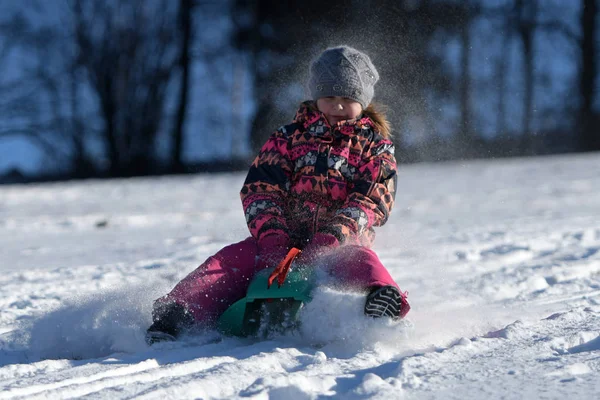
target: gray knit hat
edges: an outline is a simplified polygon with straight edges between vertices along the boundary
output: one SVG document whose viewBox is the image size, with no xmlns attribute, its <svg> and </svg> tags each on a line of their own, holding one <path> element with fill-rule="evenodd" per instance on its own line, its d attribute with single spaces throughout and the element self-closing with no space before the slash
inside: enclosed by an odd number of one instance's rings
<svg viewBox="0 0 600 400">
<path fill-rule="evenodd" d="M 370 104 L 374 94 L 374 85 L 379 79 L 379 74 L 367 55 L 353 48 L 345 46 L 326 49 L 311 65 L 308 85 L 311 97 L 315 100 L 323 97 L 334 96 L 347 97 L 360 103 L 364 110 Z"/>
</svg>

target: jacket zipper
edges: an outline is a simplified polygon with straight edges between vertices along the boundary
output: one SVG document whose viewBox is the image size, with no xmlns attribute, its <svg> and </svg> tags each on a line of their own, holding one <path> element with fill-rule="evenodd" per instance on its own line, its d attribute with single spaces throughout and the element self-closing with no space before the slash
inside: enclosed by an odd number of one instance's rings
<svg viewBox="0 0 600 400">
<path fill-rule="evenodd" d="M 327 144 L 327 152 L 326 165 L 324 186 L 325 190 L 328 190 L 329 162 L 331 151 L 331 143 L 333 143 L 334 139 L 332 136 L 331 139 Z M 313 222 L 313 235 L 317 233 L 318 231 L 319 212 L 322 207 L 321 205 L 317 204 L 317 207 L 315 212 L 315 216 Z"/>
</svg>

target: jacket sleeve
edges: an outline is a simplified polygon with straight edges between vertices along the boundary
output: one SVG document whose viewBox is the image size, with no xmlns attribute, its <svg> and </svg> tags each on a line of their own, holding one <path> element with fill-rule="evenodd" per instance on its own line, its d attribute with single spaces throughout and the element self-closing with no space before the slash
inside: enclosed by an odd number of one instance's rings
<svg viewBox="0 0 600 400">
<path fill-rule="evenodd" d="M 290 185 L 292 170 L 290 156 L 288 150 L 288 139 L 285 126 L 275 131 L 263 146 L 250 168 L 240 194 L 247 224 L 251 234 L 258 242 L 259 247 L 266 244 L 289 245 L 290 241 L 287 222 L 284 213 L 284 204 Z"/>
<path fill-rule="evenodd" d="M 394 205 L 397 177 L 397 169 L 393 143 L 387 139 L 382 139 L 374 144 L 364 157 L 356 173 L 352 188 L 344 204 L 336 212 L 330 223 L 321 229 L 322 232 L 333 234 L 342 243 L 346 241 L 358 242 L 360 236 L 372 227 L 384 225 L 388 218 Z"/>
</svg>

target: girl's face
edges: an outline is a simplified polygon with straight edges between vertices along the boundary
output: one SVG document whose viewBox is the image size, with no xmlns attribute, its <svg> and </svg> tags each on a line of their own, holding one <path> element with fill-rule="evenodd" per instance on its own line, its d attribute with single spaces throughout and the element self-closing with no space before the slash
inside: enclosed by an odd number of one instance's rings
<svg viewBox="0 0 600 400">
<path fill-rule="evenodd" d="M 329 97 L 324 97 L 317 100 L 317 109 L 324 114 L 330 124 L 333 125 L 340 121 L 355 119 L 359 117 L 362 112 L 362 108 L 361 104 L 353 100 L 344 97 L 334 96 Z"/>
</svg>

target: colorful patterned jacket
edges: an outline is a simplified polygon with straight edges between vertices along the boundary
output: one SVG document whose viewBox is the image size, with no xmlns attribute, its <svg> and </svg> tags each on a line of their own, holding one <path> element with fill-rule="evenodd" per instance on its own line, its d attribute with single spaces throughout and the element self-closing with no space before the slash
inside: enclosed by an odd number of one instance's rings
<svg viewBox="0 0 600 400">
<path fill-rule="evenodd" d="M 260 246 L 262 240 L 271 235 L 280 235 L 278 242 L 302 248 L 316 232 L 332 233 L 339 241 L 370 246 L 374 238 L 373 227 L 384 225 L 393 207 L 397 175 L 393 143 L 375 131 L 373 121 L 366 116 L 352 121 L 343 121 L 333 126 L 329 125 L 324 115 L 318 111 L 312 102 L 303 102 L 291 124 L 281 127 L 269 138 L 252 164 L 241 192 L 241 198 L 249 230 Z"/>
</svg>

